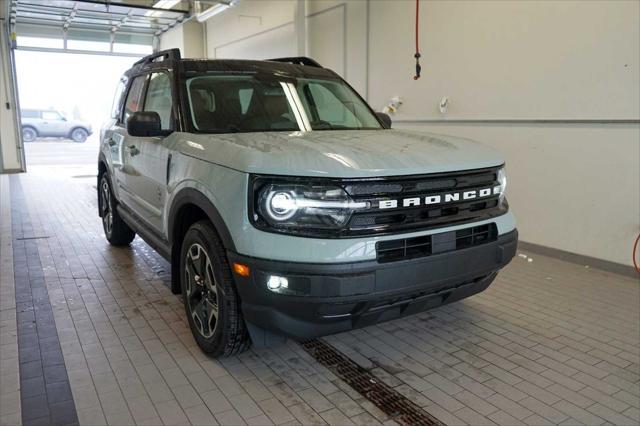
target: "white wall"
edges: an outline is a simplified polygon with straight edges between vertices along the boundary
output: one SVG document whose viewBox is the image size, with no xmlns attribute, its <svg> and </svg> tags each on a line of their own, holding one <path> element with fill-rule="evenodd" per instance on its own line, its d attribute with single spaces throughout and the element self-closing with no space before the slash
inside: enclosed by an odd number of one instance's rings
<svg viewBox="0 0 640 426">
<path fill-rule="evenodd" d="M 344 76 L 379 111 L 393 95 L 405 100 L 394 120 L 394 127 L 410 127 L 474 138 L 498 149 L 508 158 L 509 200 L 517 216 L 522 240 L 630 266 L 632 243 L 640 228 L 640 4 L 637 0 L 603 1 L 492 1 L 421 1 L 421 36 L 423 77 L 414 82 L 414 0 L 308 0 L 306 4 L 307 53 Z M 263 58 L 296 54 L 294 21 L 295 1 L 242 0 L 239 5 L 207 22 L 207 51 L 209 57 Z M 436 105 L 444 95 L 451 101 L 447 115 L 441 115 Z"/>
<path fill-rule="evenodd" d="M 441 118 L 437 106 L 442 96 L 448 96 L 452 104 L 446 118 L 497 119 L 638 119 L 640 112 L 640 4 L 637 0 L 603 1 L 421 1 L 421 38 L 423 77 L 418 81 L 412 81 L 414 58 L 414 1 L 371 1 L 370 75 L 373 105 L 383 105 L 392 95 L 401 94 L 405 102 L 398 118 L 412 119 Z"/>
<path fill-rule="evenodd" d="M 206 57 L 204 43 L 204 26 L 195 21 L 189 21 L 170 30 L 163 34 L 160 40 L 160 50 L 164 50 L 172 48 L 180 48 L 182 58 L 202 58 Z"/>
<path fill-rule="evenodd" d="M 297 47 L 297 41 L 295 36 L 294 17 L 296 2 L 289 0 L 251 1 L 241 1 L 241 2 L 224 13 L 207 21 L 206 25 L 208 57 L 212 58 L 261 59 L 282 56 L 291 56 L 295 54 Z"/>
<path fill-rule="evenodd" d="M 15 117 L 16 111 L 16 103 L 12 92 L 6 93 L 12 89 L 11 77 L 9 72 L 10 68 L 9 57 L 9 50 L 6 38 L 5 20 L 0 20 L 0 155 L 0 171 L 6 172 L 11 171 L 19 171 L 22 169 L 21 158 L 21 152 L 18 148 L 17 133 Z M 3 15 L 4 11 L 4 7 L 0 7 L 0 19 Z M 10 108 L 5 108 L 8 101 Z"/>
</svg>

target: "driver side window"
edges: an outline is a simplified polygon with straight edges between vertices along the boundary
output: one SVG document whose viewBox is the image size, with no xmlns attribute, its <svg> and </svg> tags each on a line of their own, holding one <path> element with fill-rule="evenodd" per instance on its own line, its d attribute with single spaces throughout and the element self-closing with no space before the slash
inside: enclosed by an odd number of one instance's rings
<svg viewBox="0 0 640 426">
<path fill-rule="evenodd" d="M 143 75 L 135 78 L 131 84 L 127 97 L 125 104 L 123 117 L 122 122 L 125 126 L 128 120 L 133 113 L 137 112 L 142 110 L 142 97 L 145 81 L 147 76 Z"/>
<path fill-rule="evenodd" d="M 161 130 L 173 130 L 172 109 L 172 102 L 171 83 L 169 75 L 166 73 L 162 72 L 160 73 L 153 73 L 149 81 L 145 103 L 144 111 L 153 111 L 159 114 L 161 121 Z"/>
<path fill-rule="evenodd" d="M 59 113 L 55 111 L 43 111 L 42 114 L 42 118 L 45 120 L 53 121 L 60 120 L 62 119 Z"/>
</svg>

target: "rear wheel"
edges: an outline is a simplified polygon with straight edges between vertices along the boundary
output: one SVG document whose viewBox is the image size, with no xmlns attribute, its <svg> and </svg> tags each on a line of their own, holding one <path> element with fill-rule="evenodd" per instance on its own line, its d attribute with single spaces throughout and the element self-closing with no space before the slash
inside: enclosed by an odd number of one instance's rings
<svg viewBox="0 0 640 426">
<path fill-rule="evenodd" d="M 22 129 L 22 133 L 23 141 L 26 142 L 31 142 L 35 140 L 37 138 L 37 134 L 36 130 L 30 127 L 25 127 L 23 128 Z"/>
<path fill-rule="evenodd" d="M 117 246 L 121 246 L 128 245 L 135 237 L 135 233 L 123 220 L 118 213 L 116 208 L 117 202 L 111 189 L 110 180 L 105 172 L 100 179 L 100 187 L 99 191 L 100 199 L 100 215 L 102 219 L 103 227 L 106 237 L 110 244 Z"/>
<path fill-rule="evenodd" d="M 200 221 L 191 226 L 185 235 L 182 245 L 180 265 L 182 294 L 189 325 L 198 344 L 203 351 L 211 356 L 222 357 L 233 355 L 245 351 L 251 344 L 241 312 L 240 303 L 223 246 L 213 227 L 206 221 Z"/>
<path fill-rule="evenodd" d="M 88 137 L 88 133 L 85 129 L 79 128 L 75 128 L 71 133 L 71 139 L 76 142 L 81 143 L 86 141 Z"/>
</svg>

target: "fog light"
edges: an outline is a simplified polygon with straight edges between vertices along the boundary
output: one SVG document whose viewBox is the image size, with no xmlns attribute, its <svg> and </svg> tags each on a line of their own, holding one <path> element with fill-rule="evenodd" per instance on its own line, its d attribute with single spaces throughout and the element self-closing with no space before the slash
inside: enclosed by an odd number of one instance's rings
<svg viewBox="0 0 640 426">
<path fill-rule="evenodd" d="M 288 288 L 288 279 L 285 277 L 283 277 L 275 275 L 272 275 L 268 277 L 267 286 L 270 290 L 275 291 Z"/>
</svg>

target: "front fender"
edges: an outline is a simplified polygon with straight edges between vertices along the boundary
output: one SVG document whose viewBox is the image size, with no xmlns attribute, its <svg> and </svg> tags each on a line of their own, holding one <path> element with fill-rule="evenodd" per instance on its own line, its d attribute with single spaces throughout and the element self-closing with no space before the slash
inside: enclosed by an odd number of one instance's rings
<svg viewBox="0 0 640 426">
<path fill-rule="evenodd" d="M 217 231 L 225 247 L 231 250 L 235 250 L 235 244 L 227 226 L 217 207 L 211 202 L 209 197 L 203 194 L 203 188 L 193 181 L 184 185 L 182 189 L 178 190 L 172 199 L 167 221 L 168 237 L 169 242 L 173 246 L 174 232 L 176 216 L 182 207 L 191 204 L 196 206 L 205 212 Z"/>
</svg>

